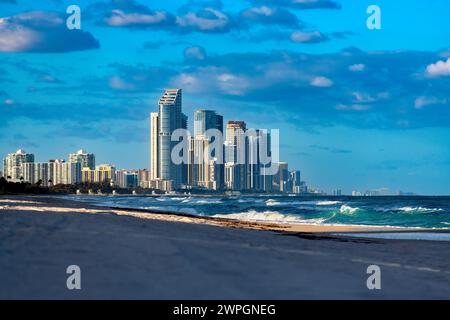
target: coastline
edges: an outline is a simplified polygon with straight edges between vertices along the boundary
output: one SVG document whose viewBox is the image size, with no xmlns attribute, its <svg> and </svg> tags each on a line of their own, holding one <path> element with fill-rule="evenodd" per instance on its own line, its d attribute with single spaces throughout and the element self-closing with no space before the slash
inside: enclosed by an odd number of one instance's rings
<svg viewBox="0 0 450 320">
<path fill-rule="evenodd" d="M 1 299 L 408 299 L 450 299 L 449 279 L 450 243 L 446 241 L 436 241 L 381 239 L 367 239 L 333 234 L 336 229 L 315 229 L 310 226 L 300 226 L 299 232 L 269 224 L 248 223 L 161 213 L 156 214 L 95 206 L 87 203 L 45 197 L 19 196 L 0 197 L 0 263 Z M 66 288 L 66 267 L 75 264 L 82 269 L 82 291 L 71 291 Z M 382 290 L 367 290 L 367 267 L 374 264 L 380 266 L 382 273 Z"/>
<path fill-rule="evenodd" d="M 394 232 L 398 233 L 423 232 L 450 232 L 450 229 L 423 228 L 413 227 L 408 228 L 392 226 L 345 225 L 328 224 L 286 223 L 263 222 L 257 221 L 247 221 L 223 217 L 205 216 L 201 216 L 167 210 L 156 210 L 109 206 L 95 205 L 88 201 L 81 201 L 65 199 L 59 196 L 51 196 L 43 195 L 35 196 L 22 195 L 18 196 L 3 196 L 5 200 L 15 204 L 12 208 L 19 211 L 54 212 L 67 212 L 74 209 L 78 212 L 82 212 L 88 214 L 113 214 L 119 216 L 128 216 L 142 219 L 210 225 L 215 226 L 233 228 L 240 228 L 281 232 L 304 233 L 385 233 Z M 0 198 L 0 207 L 9 204 Z"/>
</svg>

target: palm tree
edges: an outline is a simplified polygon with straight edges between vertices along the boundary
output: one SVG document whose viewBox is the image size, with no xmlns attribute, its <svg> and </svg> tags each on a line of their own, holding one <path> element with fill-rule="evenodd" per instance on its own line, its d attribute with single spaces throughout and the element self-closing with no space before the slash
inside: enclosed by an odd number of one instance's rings
<svg viewBox="0 0 450 320">
<path fill-rule="evenodd" d="M 11 180 L 12 178 L 9 174 L 7 177 L 7 180 Z"/>
</svg>

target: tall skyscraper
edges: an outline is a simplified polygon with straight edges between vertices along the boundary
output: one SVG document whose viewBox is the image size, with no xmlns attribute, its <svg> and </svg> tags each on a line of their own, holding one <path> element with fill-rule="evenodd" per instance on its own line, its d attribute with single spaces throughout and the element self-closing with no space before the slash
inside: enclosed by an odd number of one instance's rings
<svg viewBox="0 0 450 320">
<path fill-rule="evenodd" d="M 30 163 L 34 162 L 34 154 L 30 154 L 19 148 L 15 153 L 11 153 L 7 155 L 3 162 L 4 170 L 3 169 L 5 178 L 9 177 L 13 181 L 19 181 L 23 176 L 22 167 L 22 163 Z"/>
<path fill-rule="evenodd" d="M 182 89 L 166 89 L 159 101 L 158 126 L 158 136 L 157 157 L 158 161 L 157 165 L 158 179 L 166 181 L 172 181 L 172 186 L 175 188 L 179 188 L 184 181 L 183 169 L 185 168 L 185 164 L 176 164 L 172 161 L 171 156 L 172 150 L 178 142 L 171 140 L 172 133 L 178 129 L 187 129 L 187 118 L 182 112 Z M 155 156 L 153 152 L 151 156 Z"/>
<path fill-rule="evenodd" d="M 190 159 L 194 159 L 194 162 L 189 164 L 194 168 L 189 167 L 188 171 L 192 176 L 191 172 L 194 171 L 194 177 L 195 185 L 205 188 L 217 190 L 222 188 L 224 184 L 223 146 L 223 117 L 212 110 L 197 110 L 194 114 L 194 140 L 193 144 L 194 148 L 194 157 L 190 156 Z M 216 141 L 216 143 L 220 149 L 212 149 L 212 143 L 219 137 L 215 137 L 208 135 L 208 131 L 213 129 L 217 130 L 220 135 L 220 141 Z"/>
<path fill-rule="evenodd" d="M 274 178 L 275 178 L 275 182 L 278 186 L 278 190 L 276 191 L 285 192 L 289 192 L 289 176 L 288 163 L 286 162 L 279 162 L 279 170 L 277 174 Z"/>
<path fill-rule="evenodd" d="M 159 112 L 152 112 L 150 115 L 150 180 L 155 180 L 159 178 L 159 159 L 158 155 L 159 145 Z"/>
<path fill-rule="evenodd" d="M 88 153 L 82 149 L 74 153 L 70 154 L 69 157 L 69 162 L 77 163 L 81 163 L 81 168 L 87 168 L 94 169 L 95 167 L 95 155 L 93 154 Z"/>
<path fill-rule="evenodd" d="M 246 123 L 243 121 L 229 121 L 226 128 L 225 151 L 225 181 L 227 188 L 236 191 L 241 191 L 248 188 L 247 183 L 247 154 L 248 142 L 245 134 L 246 128 Z"/>
<path fill-rule="evenodd" d="M 194 114 L 194 138 L 201 135 L 205 135 L 205 131 L 212 129 L 216 129 L 223 133 L 223 116 L 219 115 L 213 110 L 197 110 Z"/>
</svg>

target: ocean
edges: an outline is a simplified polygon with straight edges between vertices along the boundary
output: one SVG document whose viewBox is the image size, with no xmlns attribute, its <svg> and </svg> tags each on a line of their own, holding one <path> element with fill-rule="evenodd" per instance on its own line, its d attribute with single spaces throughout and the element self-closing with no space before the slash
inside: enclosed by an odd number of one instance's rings
<svg viewBox="0 0 450 320">
<path fill-rule="evenodd" d="M 87 201 L 99 205 L 175 212 L 203 216 L 222 217 L 250 221 L 284 223 L 347 225 L 379 226 L 450 229 L 450 197 L 419 196 L 357 197 L 314 197 L 282 195 L 206 196 L 162 196 L 158 197 L 148 196 L 83 196 L 65 196 L 65 198 L 81 201 Z"/>
</svg>

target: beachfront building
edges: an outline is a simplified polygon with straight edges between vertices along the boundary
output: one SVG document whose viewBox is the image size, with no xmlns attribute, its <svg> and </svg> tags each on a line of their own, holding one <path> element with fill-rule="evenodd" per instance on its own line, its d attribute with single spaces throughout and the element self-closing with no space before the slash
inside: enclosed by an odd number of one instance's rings
<svg viewBox="0 0 450 320">
<path fill-rule="evenodd" d="M 34 154 L 27 153 L 24 149 L 18 149 L 15 153 L 11 153 L 6 156 L 3 161 L 3 166 L 4 176 L 10 180 L 17 182 L 23 180 L 22 163 L 30 163 L 34 162 Z"/>
<path fill-rule="evenodd" d="M 85 167 L 81 170 L 82 176 L 82 182 L 97 183 L 108 182 L 114 185 L 115 181 L 115 176 L 116 170 L 114 165 L 108 164 L 102 164 L 96 166 L 94 170 Z"/>
<path fill-rule="evenodd" d="M 61 184 L 65 185 L 72 184 L 76 184 L 81 182 L 81 164 L 79 163 L 67 162 L 61 159 L 62 160 L 50 160 L 48 164 L 48 175 L 50 180 L 49 184 L 56 185 Z"/>
<path fill-rule="evenodd" d="M 274 177 L 274 190 L 280 192 L 290 192 L 290 182 L 289 180 L 290 176 L 288 168 L 288 163 L 286 162 L 279 162 L 278 165 L 278 172 Z"/>
<path fill-rule="evenodd" d="M 246 134 L 247 140 L 247 159 L 248 163 L 247 168 L 247 185 L 249 190 L 268 192 L 272 190 L 272 185 L 273 181 L 271 172 L 268 170 L 271 166 L 271 153 L 270 134 L 263 130 L 257 129 L 255 130 L 247 130 Z"/>
<path fill-rule="evenodd" d="M 159 145 L 159 112 L 152 112 L 150 115 L 150 180 L 154 180 L 159 179 L 159 159 L 158 155 Z"/>
<path fill-rule="evenodd" d="M 186 182 L 187 172 L 186 164 L 175 164 L 171 158 L 171 153 L 177 142 L 171 140 L 172 133 L 178 129 L 187 129 L 187 117 L 182 112 L 182 89 L 166 89 L 159 100 L 159 108 L 158 113 L 152 113 L 150 118 L 151 124 L 151 176 L 153 180 L 171 181 L 171 183 L 159 183 L 158 185 L 170 186 L 173 188 L 180 188 L 182 184 Z"/>
<path fill-rule="evenodd" d="M 69 162 L 77 163 L 77 162 L 81 164 L 81 168 L 87 168 L 94 169 L 95 167 L 95 155 L 90 153 L 88 153 L 82 149 L 75 153 L 69 154 Z"/>
<path fill-rule="evenodd" d="M 246 123 L 243 121 L 228 121 L 226 129 L 225 148 L 225 183 L 227 189 L 235 191 L 241 191 L 248 188 L 247 179 L 247 154 L 248 142 L 245 134 L 246 128 Z"/>
<path fill-rule="evenodd" d="M 23 181 L 28 182 L 34 184 L 40 182 L 40 186 L 48 186 L 52 179 L 50 175 L 49 167 L 49 163 L 40 163 L 29 162 L 25 163 L 22 163 L 22 167 Z"/>
<path fill-rule="evenodd" d="M 116 185 L 121 188 L 133 188 L 138 187 L 140 182 L 139 178 L 140 174 L 140 170 L 117 170 L 116 172 L 116 176 L 115 185 Z"/>
<path fill-rule="evenodd" d="M 197 110 L 194 114 L 194 138 L 190 142 L 188 173 L 188 181 L 191 185 L 206 189 L 215 190 L 221 189 L 224 184 L 223 146 L 223 117 L 212 110 Z M 219 146 L 213 149 L 213 143 Z M 212 134 L 210 130 L 216 130 Z M 215 139 L 221 139 L 216 142 Z"/>
</svg>

